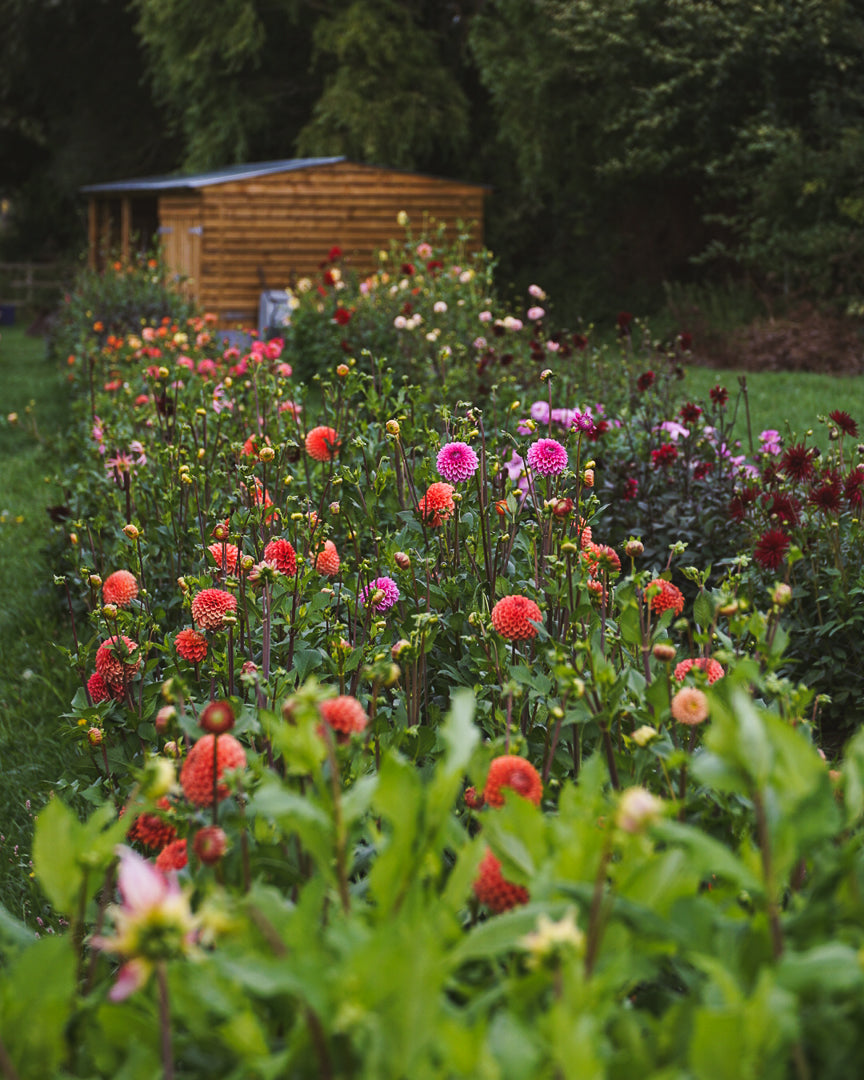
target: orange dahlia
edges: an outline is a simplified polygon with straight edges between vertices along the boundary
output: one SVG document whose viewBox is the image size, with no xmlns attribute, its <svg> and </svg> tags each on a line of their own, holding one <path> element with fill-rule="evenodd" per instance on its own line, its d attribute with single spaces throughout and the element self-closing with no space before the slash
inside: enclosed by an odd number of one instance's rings
<svg viewBox="0 0 864 1080">
<path fill-rule="evenodd" d="M 681 591 L 670 582 L 664 579 L 659 578 L 651 581 L 647 587 L 646 592 L 652 592 L 650 599 L 650 607 L 653 612 L 661 614 L 667 610 L 672 610 L 676 615 L 680 615 L 684 606 L 684 597 Z"/>
<path fill-rule="evenodd" d="M 246 754 L 241 744 L 230 734 L 215 735 L 209 734 L 199 739 L 191 748 L 181 768 L 180 783 L 185 797 L 196 806 L 207 806 L 212 804 L 214 791 L 214 740 L 216 740 L 216 778 L 220 781 L 225 771 L 242 768 L 246 766 Z M 226 784 L 219 781 L 216 794 L 218 801 L 226 798 L 229 792 Z"/>
<path fill-rule="evenodd" d="M 341 560 L 335 545 L 332 540 L 326 540 L 323 545 L 323 549 L 318 553 L 315 564 L 316 570 L 320 573 L 329 576 L 335 576 L 339 572 Z"/>
<path fill-rule="evenodd" d="M 291 577 L 296 573 L 297 565 L 296 553 L 291 543 L 283 538 L 272 539 L 264 548 L 264 560 L 272 564 L 280 572 Z"/>
<path fill-rule="evenodd" d="M 418 509 L 426 525 L 433 527 L 438 527 L 451 516 L 455 509 L 455 503 L 453 497 L 455 489 L 453 485 L 443 482 L 435 482 L 429 486 L 426 493 L 418 504 Z"/>
<path fill-rule="evenodd" d="M 532 639 L 538 634 L 533 622 L 542 622 L 542 613 L 537 604 L 529 598 L 521 595 L 512 595 L 504 597 L 496 603 L 492 610 L 491 617 L 494 629 L 510 641 Z"/>
<path fill-rule="evenodd" d="M 208 647 L 206 638 L 193 629 L 187 628 L 177 632 L 174 641 L 174 649 L 180 657 L 194 663 L 200 663 L 206 656 Z"/>
<path fill-rule="evenodd" d="M 102 642 L 98 648 L 95 659 L 96 670 L 112 690 L 123 689 L 128 681 L 137 674 L 141 666 L 140 650 L 138 644 L 126 635 L 119 636 L 115 635 Z"/>
<path fill-rule="evenodd" d="M 342 695 L 319 703 L 319 711 L 324 721 L 333 729 L 344 736 L 363 731 L 368 724 L 368 716 L 359 701 L 351 695 Z"/>
<path fill-rule="evenodd" d="M 159 851 L 176 838 L 176 828 L 160 814 L 147 812 L 137 816 L 126 837 L 132 841 L 136 841 L 146 848 Z M 164 797 L 157 800 L 156 807 L 162 810 L 170 810 L 170 802 Z"/>
<path fill-rule="evenodd" d="M 480 864 L 478 876 L 473 884 L 473 890 L 479 901 L 484 904 L 494 913 L 504 912 L 517 906 L 527 904 L 530 897 L 526 887 L 505 880 L 501 873 L 501 864 L 490 849 L 486 853 Z"/>
<path fill-rule="evenodd" d="M 137 597 L 139 590 L 137 580 L 133 574 L 126 570 L 118 570 L 109 575 L 103 584 L 103 599 L 106 604 L 115 604 L 119 606 L 126 606 Z"/>
<path fill-rule="evenodd" d="M 488 806 L 499 807 L 504 804 L 503 788 L 509 788 L 539 807 L 542 796 L 542 784 L 540 776 L 532 764 L 523 757 L 516 755 L 503 755 L 492 760 L 482 798 Z"/>
<path fill-rule="evenodd" d="M 310 457 L 319 462 L 325 462 L 334 459 L 338 454 L 341 444 L 341 439 L 333 428 L 325 426 L 318 426 L 309 431 L 305 439 L 305 447 Z"/>
<path fill-rule="evenodd" d="M 237 600 L 233 595 L 223 590 L 212 588 L 199 591 L 193 598 L 191 606 L 193 618 L 198 625 L 209 630 L 220 630 L 224 625 L 224 620 L 226 615 L 235 611 L 237 606 Z"/>
</svg>

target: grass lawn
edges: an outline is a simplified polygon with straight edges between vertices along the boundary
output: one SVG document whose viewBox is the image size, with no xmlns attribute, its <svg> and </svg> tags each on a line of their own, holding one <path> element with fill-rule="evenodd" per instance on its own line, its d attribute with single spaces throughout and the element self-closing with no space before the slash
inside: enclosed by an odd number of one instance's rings
<svg viewBox="0 0 864 1080">
<path fill-rule="evenodd" d="M 693 366 L 688 369 L 680 390 L 693 400 L 706 399 L 711 388 L 719 383 L 728 389 L 732 408 L 739 390 L 739 376 L 746 379 L 753 439 L 758 449 L 758 435 L 763 430 L 771 428 L 779 430 L 788 444 L 790 432 L 801 436 L 810 429 L 814 432 L 810 442 L 825 450 L 829 443 L 827 426 L 818 422 L 818 416 L 839 409 L 848 412 L 861 428 L 864 439 L 864 376 L 838 377 L 828 375 L 796 372 L 772 372 L 750 373 L 742 371 L 712 369 Z M 744 450 L 749 449 L 745 409 L 743 399 L 739 406 L 735 430 Z"/>
<path fill-rule="evenodd" d="M 62 429 L 68 404 L 62 373 L 47 361 L 43 339 L 28 337 L 21 328 L 0 330 L 0 657 L 0 776 L 0 864 L 8 871 L 13 865 L 27 867 L 32 835 L 32 814 L 45 803 L 51 781 L 64 772 L 64 745 L 58 738 L 57 716 L 68 707 L 75 684 L 53 645 L 55 641 L 68 642 L 52 571 L 43 549 L 50 520 L 45 508 L 61 499 L 52 478 L 56 458 L 52 444 Z M 0 901 L 20 917 L 39 913 L 27 907 L 35 901 L 24 885 L 26 874 L 0 872 Z M 18 413 L 18 422 L 8 422 L 9 413 Z M 35 417 L 38 437 L 29 424 Z"/>
</svg>

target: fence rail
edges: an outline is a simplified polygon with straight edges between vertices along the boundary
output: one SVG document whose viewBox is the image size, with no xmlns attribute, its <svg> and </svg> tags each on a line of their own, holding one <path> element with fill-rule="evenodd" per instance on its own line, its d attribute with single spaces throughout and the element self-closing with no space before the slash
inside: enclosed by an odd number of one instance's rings
<svg viewBox="0 0 864 1080">
<path fill-rule="evenodd" d="M 60 279 L 61 263 L 15 262 L 0 262 L 0 305 L 31 305 L 41 300 L 51 299 L 46 294 L 56 294 L 67 287 L 68 283 Z M 9 297 L 2 298 L 7 292 Z"/>
</svg>

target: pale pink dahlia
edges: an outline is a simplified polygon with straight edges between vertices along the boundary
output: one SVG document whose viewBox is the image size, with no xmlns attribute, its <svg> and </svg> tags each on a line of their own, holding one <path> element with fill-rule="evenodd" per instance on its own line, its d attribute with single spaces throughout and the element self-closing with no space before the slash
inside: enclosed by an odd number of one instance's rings
<svg viewBox="0 0 864 1080">
<path fill-rule="evenodd" d="M 449 443 L 442 447 L 437 456 L 436 465 L 438 473 L 447 481 L 454 483 L 462 482 L 473 476 L 479 466 L 479 460 L 475 451 L 466 443 L 457 441 Z"/>
<path fill-rule="evenodd" d="M 556 475 L 564 471 L 568 463 L 567 451 L 561 443 L 554 439 L 544 438 L 532 444 L 527 451 L 527 464 L 534 470 L 544 476 Z"/>
</svg>

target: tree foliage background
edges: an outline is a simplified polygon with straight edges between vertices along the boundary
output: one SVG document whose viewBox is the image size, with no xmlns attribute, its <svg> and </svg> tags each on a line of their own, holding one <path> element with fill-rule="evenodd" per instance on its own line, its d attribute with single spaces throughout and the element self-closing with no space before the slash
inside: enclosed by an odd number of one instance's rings
<svg viewBox="0 0 864 1080">
<path fill-rule="evenodd" d="M 765 290 L 843 302 L 860 294 L 864 181 L 864 8 L 851 0 L 494 0 L 211 0 L 205 11 L 193 0 L 0 0 L 0 193 L 14 200 L 14 223 L 4 236 L 5 249 L 34 256 L 83 246 L 81 184 L 155 172 L 301 155 L 344 154 L 354 160 L 463 178 L 492 185 L 485 232 L 507 279 L 519 286 L 539 275 L 577 310 L 656 304 L 664 282 L 733 274 Z"/>
</svg>

